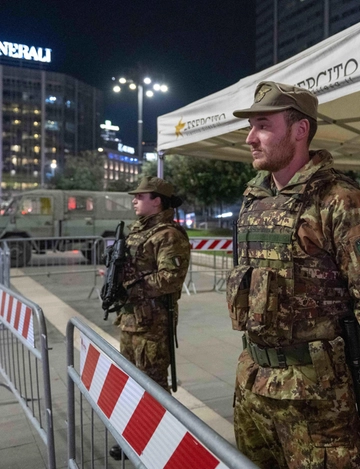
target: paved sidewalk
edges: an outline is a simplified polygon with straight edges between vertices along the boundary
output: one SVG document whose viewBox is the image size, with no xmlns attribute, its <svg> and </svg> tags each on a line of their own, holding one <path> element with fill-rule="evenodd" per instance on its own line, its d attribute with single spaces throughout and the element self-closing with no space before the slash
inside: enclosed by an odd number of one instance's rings
<svg viewBox="0 0 360 469">
<path fill-rule="evenodd" d="M 180 302 L 180 315 L 178 331 L 179 349 L 177 349 L 177 373 L 179 381 L 179 390 L 174 396 L 232 444 L 234 440 L 232 424 L 232 405 L 236 362 L 241 349 L 241 334 L 231 329 L 224 292 L 209 291 L 199 293 L 212 285 L 207 273 L 198 273 L 196 279 L 197 294 L 188 295 L 184 292 Z M 66 455 L 66 353 L 64 339 L 66 325 L 70 317 L 77 316 L 86 321 L 101 335 L 118 349 L 118 329 L 112 323 L 114 316 L 110 316 L 108 321 L 104 322 L 100 302 L 95 292 L 88 298 L 92 283 L 90 277 L 88 283 L 79 281 L 77 274 L 68 274 L 61 279 L 55 276 L 37 278 L 21 277 L 12 279 L 12 288 L 41 306 L 47 320 L 49 345 L 52 349 L 49 356 L 52 387 L 57 468 L 67 468 Z M 39 469 L 46 466 L 46 452 L 43 443 L 24 415 L 13 395 L 5 387 L 0 387 L 0 404 L 1 408 L 0 429 L 2 435 L 7 435 L 0 439 L 0 452 L 1 468 L 15 469 L 24 467 L 24 460 L 29 468 Z"/>
</svg>

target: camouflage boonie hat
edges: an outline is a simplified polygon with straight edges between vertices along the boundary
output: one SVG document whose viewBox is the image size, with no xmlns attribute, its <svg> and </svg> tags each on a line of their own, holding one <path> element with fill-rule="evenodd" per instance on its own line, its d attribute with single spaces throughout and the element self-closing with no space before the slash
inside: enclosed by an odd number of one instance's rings
<svg viewBox="0 0 360 469">
<path fill-rule="evenodd" d="M 233 111 L 233 115 L 236 117 L 241 118 L 249 117 L 254 114 L 272 112 L 278 112 L 292 108 L 297 110 L 317 121 L 317 115 L 318 99 L 314 94 L 304 88 L 270 81 L 259 82 L 254 94 L 254 102 L 250 108 Z"/>
<path fill-rule="evenodd" d="M 174 195 L 174 190 L 173 186 L 169 183 L 160 178 L 156 177 L 143 177 L 138 187 L 132 191 L 129 192 L 129 194 L 146 193 L 155 192 L 170 198 L 170 197 Z"/>
</svg>

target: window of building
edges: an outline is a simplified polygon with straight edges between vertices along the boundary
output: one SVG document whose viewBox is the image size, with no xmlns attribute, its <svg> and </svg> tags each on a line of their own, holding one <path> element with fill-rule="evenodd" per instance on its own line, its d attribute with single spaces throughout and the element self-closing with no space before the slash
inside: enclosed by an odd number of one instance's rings
<svg viewBox="0 0 360 469">
<path fill-rule="evenodd" d="M 45 101 L 47 104 L 56 105 L 61 105 L 62 103 L 62 97 L 52 95 L 48 95 L 45 99 Z"/>
<path fill-rule="evenodd" d="M 66 122 L 65 125 L 65 129 L 70 132 L 75 133 L 75 124 L 68 122 Z"/>
<path fill-rule="evenodd" d="M 49 130 L 55 131 L 59 131 L 59 123 L 57 121 L 47 120 L 45 126 L 46 129 Z"/>
</svg>

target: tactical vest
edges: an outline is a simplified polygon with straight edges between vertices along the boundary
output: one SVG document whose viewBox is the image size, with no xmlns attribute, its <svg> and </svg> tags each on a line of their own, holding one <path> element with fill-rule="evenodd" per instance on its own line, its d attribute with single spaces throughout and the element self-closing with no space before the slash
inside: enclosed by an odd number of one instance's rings
<svg viewBox="0 0 360 469">
<path fill-rule="evenodd" d="M 156 257 L 151 253 L 145 251 L 144 246 L 149 239 L 155 234 L 170 227 L 177 229 L 187 236 L 186 232 L 180 226 L 170 222 L 160 222 L 150 228 L 137 231 L 130 233 L 126 240 L 127 254 L 128 252 L 125 268 L 126 275 L 123 284 L 126 287 L 134 282 L 135 279 L 151 273 L 157 270 Z M 158 320 L 161 321 L 161 317 L 159 311 L 168 309 L 168 295 L 158 296 L 152 298 L 141 289 L 137 288 L 136 298 L 130 296 L 130 300 L 124 305 L 122 314 L 120 316 L 120 326 L 123 331 L 129 331 L 133 332 L 140 331 L 144 332 L 150 327 L 153 322 L 155 313 Z M 180 298 L 182 285 L 180 283 L 179 290 L 172 295 L 175 306 L 175 323 L 177 323 L 178 309 L 176 302 Z M 168 314 L 164 315 L 167 319 Z"/>
<path fill-rule="evenodd" d="M 262 193 L 263 197 L 248 196 L 243 205 L 238 223 L 238 242 L 239 264 L 229 275 L 227 296 L 234 328 L 247 331 L 250 340 L 262 346 L 278 347 L 317 340 L 331 340 L 340 334 L 339 318 L 348 314 L 352 307 L 352 303 L 346 283 L 335 263 L 334 256 L 327 252 L 323 252 L 315 257 L 305 252 L 298 241 L 298 229 L 304 221 L 302 216 L 307 206 L 313 205 L 321 189 L 334 180 L 334 172 L 322 172 L 321 177 L 315 176 L 298 188 L 296 193 L 284 190 L 277 195 Z M 235 281 L 239 288 L 234 288 Z"/>
<path fill-rule="evenodd" d="M 144 251 L 143 247 L 148 240 L 156 233 L 160 231 L 171 227 L 181 231 L 186 238 L 188 236 L 181 226 L 170 222 L 159 222 L 154 226 L 146 230 L 141 230 L 137 232 L 130 233 L 126 240 L 126 244 L 128 253 L 127 263 L 125 271 L 129 273 L 130 277 L 125 280 L 124 285 L 126 286 L 127 282 L 133 281 L 132 274 L 139 274 L 143 275 L 148 274 L 157 270 L 156 258 L 145 251 Z M 183 285 L 179 285 L 180 292 Z"/>
</svg>

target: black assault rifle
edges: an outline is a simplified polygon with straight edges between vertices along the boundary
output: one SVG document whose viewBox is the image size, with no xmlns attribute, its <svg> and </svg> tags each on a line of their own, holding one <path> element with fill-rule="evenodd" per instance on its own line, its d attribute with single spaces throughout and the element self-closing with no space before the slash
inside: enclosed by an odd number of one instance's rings
<svg viewBox="0 0 360 469">
<path fill-rule="evenodd" d="M 360 416 L 360 353 L 359 330 L 359 325 L 355 315 L 346 317 L 341 320 L 346 348 L 347 362 L 351 372 L 352 376 L 354 392 L 356 400 L 357 410 Z"/>
<path fill-rule="evenodd" d="M 103 287 L 101 291 L 102 307 L 104 311 L 104 315 L 103 319 L 107 320 L 109 312 L 119 311 L 121 309 L 121 305 L 115 306 L 111 309 L 109 308 L 119 299 L 119 295 L 122 293 L 123 287 L 121 283 L 121 275 L 125 259 L 125 247 L 124 224 L 122 220 L 118 225 L 116 229 L 114 244 L 107 249 L 105 257 L 105 264 L 107 268 Z"/>
</svg>

